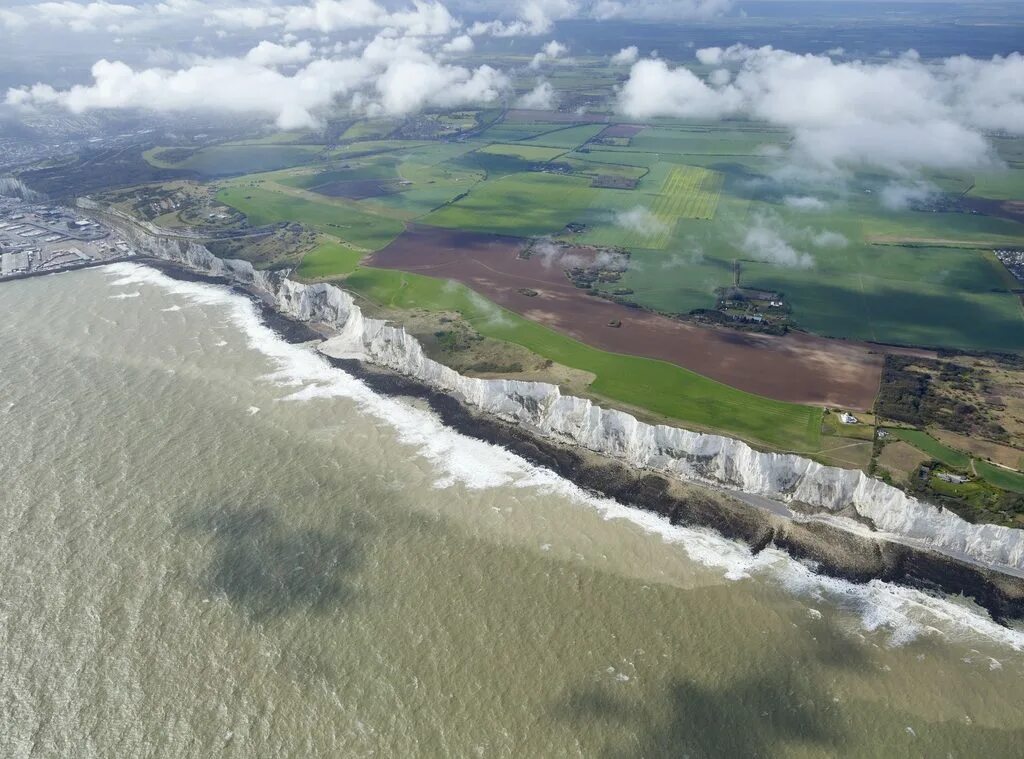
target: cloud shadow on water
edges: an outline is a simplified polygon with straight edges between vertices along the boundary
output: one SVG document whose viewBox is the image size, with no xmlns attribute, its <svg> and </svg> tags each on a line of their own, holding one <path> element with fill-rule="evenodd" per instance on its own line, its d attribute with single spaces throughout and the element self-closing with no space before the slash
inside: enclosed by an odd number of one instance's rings
<svg viewBox="0 0 1024 759">
<path fill-rule="evenodd" d="M 241 609 L 254 621 L 263 621 L 298 610 L 323 614 L 349 602 L 353 596 L 351 577 L 363 563 L 361 548 L 352 537 L 338 529 L 295 527 L 286 524 L 270 509 L 211 508 L 187 518 L 184 526 L 188 530 L 208 535 L 212 541 L 213 556 L 204 572 L 203 582 L 208 592 L 225 596 L 232 605 Z"/>
<path fill-rule="evenodd" d="M 717 683 L 683 677 L 672 678 L 663 690 L 642 695 L 639 706 L 633 697 L 626 697 L 619 684 L 592 684 L 574 693 L 555 707 L 556 716 L 583 729 L 595 722 L 614 726 L 616 738 L 595 755 L 612 759 L 631 757 L 766 757 L 783 755 L 787 746 L 798 745 L 810 753 L 825 756 L 841 755 L 849 737 L 849 727 L 841 705 L 835 702 L 826 685 L 820 681 L 820 669 L 863 671 L 869 667 L 862 645 L 831 629 L 819 628 L 812 648 L 797 659 L 781 658 L 775 663 L 751 662 L 752 673 Z"/>
</svg>

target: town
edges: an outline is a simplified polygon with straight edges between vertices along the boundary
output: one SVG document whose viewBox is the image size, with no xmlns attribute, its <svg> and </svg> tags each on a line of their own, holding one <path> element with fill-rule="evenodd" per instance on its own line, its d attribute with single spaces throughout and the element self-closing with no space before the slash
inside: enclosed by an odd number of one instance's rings
<svg viewBox="0 0 1024 759">
<path fill-rule="evenodd" d="M 71 209 L 52 205 L 26 202 L 10 198 L 0 198 L 0 279 L 8 279 L 98 265 L 131 257 L 135 253 L 126 242 L 106 227 L 91 219 L 80 216 Z"/>
</svg>

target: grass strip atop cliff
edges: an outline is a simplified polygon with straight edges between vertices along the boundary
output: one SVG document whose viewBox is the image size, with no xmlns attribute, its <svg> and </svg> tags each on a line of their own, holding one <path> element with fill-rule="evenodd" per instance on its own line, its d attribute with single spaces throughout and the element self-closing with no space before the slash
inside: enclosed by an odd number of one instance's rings
<svg viewBox="0 0 1024 759">
<path fill-rule="evenodd" d="M 460 312 L 483 336 L 518 344 L 551 361 L 596 375 L 590 390 L 598 396 L 691 426 L 719 432 L 783 450 L 813 453 L 820 448 L 821 409 L 776 401 L 747 393 L 662 361 L 610 353 L 596 349 L 500 308 L 459 283 L 389 270 L 359 268 L 345 280 L 344 286 L 376 303 L 391 308 Z"/>
</svg>

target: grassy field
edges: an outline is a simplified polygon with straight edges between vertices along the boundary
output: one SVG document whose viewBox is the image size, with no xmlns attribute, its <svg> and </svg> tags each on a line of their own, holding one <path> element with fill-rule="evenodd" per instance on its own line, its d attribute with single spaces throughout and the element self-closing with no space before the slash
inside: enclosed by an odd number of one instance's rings
<svg viewBox="0 0 1024 759">
<path fill-rule="evenodd" d="M 364 250 L 377 250 L 386 245 L 404 229 L 401 221 L 366 212 L 353 205 L 334 202 L 316 202 L 303 197 L 286 194 L 245 183 L 226 186 L 216 194 L 220 201 L 239 210 L 246 215 L 251 225 L 258 226 L 284 221 L 302 223 L 327 234 L 340 238 Z"/>
<path fill-rule="evenodd" d="M 924 431 L 892 428 L 889 432 L 934 459 L 955 470 L 973 473 L 995 487 L 1017 493 L 1024 493 L 1024 474 L 1008 470 L 980 459 L 973 459 L 967 454 L 944 445 Z"/>
<path fill-rule="evenodd" d="M 941 444 L 924 431 L 905 429 L 891 428 L 887 431 L 933 458 L 948 466 L 958 470 L 967 470 L 971 461 L 970 456 Z"/>
<path fill-rule="evenodd" d="M 1010 471 L 984 461 L 976 460 L 974 465 L 978 475 L 991 484 L 1004 490 L 1024 494 L 1024 474 Z"/>
<path fill-rule="evenodd" d="M 350 274 L 357 268 L 364 254 L 340 243 L 332 242 L 325 242 L 303 256 L 301 263 L 296 272 L 297 277 L 304 280 L 322 280 L 340 277 Z"/>
<path fill-rule="evenodd" d="M 557 363 L 597 375 L 590 389 L 597 396 L 689 425 L 710 429 L 782 449 L 814 453 L 820 447 L 821 409 L 778 402 L 739 391 L 664 362 L 603 352 L 585 345 L 495 306 L 460 284 L 401 272 L 362 268 L 346 279 L 346 287 L 381 305 L 405 309 L 417 308 L 460 312 L 484 336 L 515 343 Z"/>
<path fill-rule="evenodd" d="M 751 125 L 656 124 L 641 131 L 626 147 L 582 145 L 605 125 L 531 122 L 499 123 L 465 143 L 367 139 L 332 150 L 276 142 L 209 149 L 195 155 L 220 161 L 210 171 L 299 163 L 295 172 L 271 179 L 299 190 L 342 191 L 329 183 L 369 179 L 394 180 L 387 193 L 348 201 L 324 198 L 325 209 L 304 208 L 304 217 L 322 229 L 371 250 L 394 233 L 396 220 L 520 236 L 561 235 L 570 222 L 585 224 L 585 231 L 570 238 L 576 243 L 629 248 L 634 264 L 617 286 L 634 291 L 626 297 L 641 306 L 679 315 L 715 305 L 715 289 L 731 283 L 733 261 L 741 261 L 742 285 L 783 292 L 795 323 L 802 329 L 833 337 L 966 350 L 1024 351 L 1024 312 L 1004 269 L 991 256 L 992 247 L 1024 247 L 1024 223 L 974 214 L 886 207 L 877 196 L 885 177 L 855 176 L 843 190 L 777 177 L 783 163 L 770 153 L 789 142 L 785 132 Z M 1010 168 L 975 176 L 962 172 L 935 173 L 928 181 L 950 192 L 995 198 L 1024 197 L 1024 170 Z M 229 196 L 259 219 L 283 219 L 285 201 L 245 203 L 235 193 Z M 635 190 L 591 187 L 600 174 L 638 181 Z M 530 163 L 563 162 L 574 173 L 566 176 L 528 171 Z M 763 227 L 771 244 L 745 242 L 746 230 Z M 1001 140 L 1003 159 L 1014 161 L 1021 141 Z M 812 212 L 788 203 L 790 197 L 809 197 L 818 204 Z M 787 249 L 798 266 L 775 258 L 776 251 Z M 349 136 L 380 136 L 379 128 Z M 308 164 L 324 161 L 321 174 Z"/>
<path fill-rule="evenodd" d="M 524 144 L 545 146 L 560 148 L 564 151 L 571 150 L 583 145 L 603 130 L 606 125 L 582 125 L 552 131 L 527 139 Z"/>
<path fill-rule="evenodd" d="M 723 182 L 722 174 L 702 168 L 688 167 L 674 167 L 662 187 L 655 213 L 665 219 L 681 218 L 710 220 L 714 218 L 718 204 Z"/>
<path fill-rule="evenodd" d="M 560 148 L 541 146 L 523 143 L 515 144 L 494 144 L 481 148 L 479 152 L 485 154 L 511 157 L 528 162 L 548 162 L 567 151 Z"/>
<path fill-rule="evenodd" d="M 482 183 L 465 198 L 424 218 L 425 222 L 432 225 L 520 236 L 546 235 L 560 232 L 570 222 L 586 214 L 594 201 L 594 193 L 588 179 L 541 173 L 514 173 Z"/>
</svg>

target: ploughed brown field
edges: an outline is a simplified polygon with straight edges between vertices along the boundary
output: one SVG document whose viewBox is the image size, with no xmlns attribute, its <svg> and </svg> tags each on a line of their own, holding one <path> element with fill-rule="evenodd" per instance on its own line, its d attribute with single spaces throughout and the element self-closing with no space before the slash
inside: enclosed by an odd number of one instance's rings
<svg viewBox="0 0 1024 759">
<path fill-rule="evenodd" d="M 879 386 L 883 356 L 865 345 L 796 333 L 780 337 L 698 326 L 614 303 L 575 287 L 563 272 L 566 266 L 577 265 L 579 259 L 598 255 L 594 250 L 572 249 L 567 260 L 556 255 L 534 255 L 525 260 L 518 256 L 528 243 L 520 238 L 412 225 L 403 234 L 368 260 L 369 265 L 459 281 L 507 309 L 601 350 L 664 360 L 745 391 L 788 402 L 866 410 L 872 408 Z"/>
<path fill-rule="evenodd" d="M 610 138 L 631 138 L 643 131 L 647 127 L 640 125 L 617 124 L 608 127 L 598 134 L 595 139 Z"/>
<path fill-rule="evenodd" d="M 590 123 L 606 123 L 610 120 L 608 116 L 599 114 L 579 114 L 572 112 L 565 112 L 523 109 L 510 109 L 506 115 L 506 121 L 513 123 L 524 122 L 559 123 L 573 124 Z"/>
<path fill-rule="evenodd" d="M 386 180 L 349 180 L 347 181 L 336 181 L 313 187 L 312 191 L 325 196 L 359 200 L 385 196 L 400 192 L 402 188 L 398 181 Z"/>
</svg>

